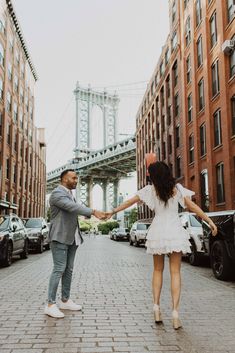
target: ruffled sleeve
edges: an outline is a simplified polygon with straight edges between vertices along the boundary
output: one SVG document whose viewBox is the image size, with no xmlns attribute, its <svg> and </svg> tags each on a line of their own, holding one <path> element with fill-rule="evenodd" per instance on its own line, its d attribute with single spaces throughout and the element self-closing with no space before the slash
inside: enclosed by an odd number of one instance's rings
<svg viewBox="0 0 235 353">
<path fill-rule="evenodd" d="M 156 198 L 154 190 L 152 186 L 153 185 L 148 185 L 143 188 L 137 191 L 136 195 L 140 198 L 140 200 L 144 202 L 151 210 L 154 210 L 155 206 L 155 198 Z"/>
<path fill-rule="evenodd" d="M 188 189 L 184 187 L 179 183 L 178 182 L 176 186 L 179 194 L 179 199 L 178 201 L 180 205 L 184 208 L 186 208 L 185 202 L 184 198 L 187 197 L 191 199 L 194 194 L 195 196 L 195 192 Z"/>
</svg>

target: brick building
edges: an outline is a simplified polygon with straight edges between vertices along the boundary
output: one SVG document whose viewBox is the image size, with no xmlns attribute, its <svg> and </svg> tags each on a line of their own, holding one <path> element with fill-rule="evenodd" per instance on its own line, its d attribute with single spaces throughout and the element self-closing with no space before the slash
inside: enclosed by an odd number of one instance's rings
<svg viewBox="0 0 235 353">
<path fill-rule="evenodd" d="M 16 212 L 21 217 L 31 217 L 44 215 L 45 209 L 45 192 L 46 182 L 44 129 L 37 129 L 34 124 L 34 87 L 37 77 L 16 16 L 14 9 L 10 0 L 1 0 L 0 3 L 0 213 Z"/>
<path fill-rule="evenodd" d="M 205 210 L 215 211 L 235 208 L 235 25 L 234 14 L 235 8 L 233 0 L 169 0 L 170 33 L 162 50 L 161 56 L 151 78 L 136 117 L 137 127 L 137 163 L 138 189 L 146 185 L 146 171 L 144 163 L 144 155 L 149 152 L 156 152 L 159 159 L 168 163 L 178 181 L 196 192 L 195 201 Z M 140 206 L 139 211 L 139 218 L 151 218 L 151 212 L 144 206 Z"/>
</svg>

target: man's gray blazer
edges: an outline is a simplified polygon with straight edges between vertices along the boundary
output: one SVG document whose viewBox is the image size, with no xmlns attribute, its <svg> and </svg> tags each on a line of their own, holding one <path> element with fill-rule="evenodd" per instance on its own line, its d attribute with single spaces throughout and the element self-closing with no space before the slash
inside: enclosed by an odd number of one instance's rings
<svg viewBox="0 0 235 353">
<path fill-rule="evenodd" d="M 74 241 L 76 228 L 78 227 L 79 232 L 78 214 L 89 217 L 90 217 L 92 213 L 92 209 L 76 203 L 73 198 L 65 188 L 61 185 L 60 185 L 52 191 L 49 201 L 50 206 L 51 210 L 51 215 L 49 235 L 49 241 L 57 241 L 64 244 L 71 245 Z"/>
</svg>

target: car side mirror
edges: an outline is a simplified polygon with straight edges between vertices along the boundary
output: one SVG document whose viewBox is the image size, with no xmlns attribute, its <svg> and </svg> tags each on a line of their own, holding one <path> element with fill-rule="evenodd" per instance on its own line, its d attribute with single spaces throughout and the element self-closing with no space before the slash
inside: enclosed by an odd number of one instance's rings
<svg viewBox="0 0 235 353">
<path fill-rule="evenodd" d="M 18 227 L 14 224 L 13 223 L 12 230 L 14 232 L 15 232 L 17 228 Z"/>
<path fill-rule="evenodd" d="M 183 226 L 185 229 L 188 228 L 189 225 L 187 220 L 183 225 Z"/>
<path fill-rule="evenodd" d="M 46 227 L 46 225 L 44 225 L 43 224 L 42 229 L 45 229 Z"/>
</svg>

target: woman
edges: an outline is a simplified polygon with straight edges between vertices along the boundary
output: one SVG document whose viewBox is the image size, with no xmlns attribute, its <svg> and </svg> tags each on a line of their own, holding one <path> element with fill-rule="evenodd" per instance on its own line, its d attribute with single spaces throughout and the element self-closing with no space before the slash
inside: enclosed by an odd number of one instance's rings
<svg viewBox="0 0 235 353">
<path fill-rule="evenodd" d="M 152 284 L 154 303 L 153 309 L 156 324 L 162 322 L 160 307 L 160 297 L 162 285 L 164 262 L 164 255 L 169 254 L 171 280 L 172 312 L 173 326 L 175 330 L 182 326 L 178 315 L 181 287 L 181 277 L 180 270 L 182 253 L 187 253 L 191 252 L 188 232 L 182 226 L 178 213 L 178 203 L 184 208 L 187 208 L 208 223 L 214 237 L 217 233 L 217 227 L 207 215 L 189 198 L 195 193 L 185 188 L 180 184 L 176 184 L 169 167 L 163 162 L 154 162 L 148 168 L 150 179 L 153 185 L 148 185 L 138 191 L 134 197 L 128 200 L 116 208 L 108 214 L 108 219 L 114 214 L 129 207 L 135 203 L 141 201 L 145 203 L 151 210 L 155 211 L 155 216 L 151 225 L 148 231 L 146 245 L 148 254 L 152 254 L 154 265 Z"/>
</svg>

